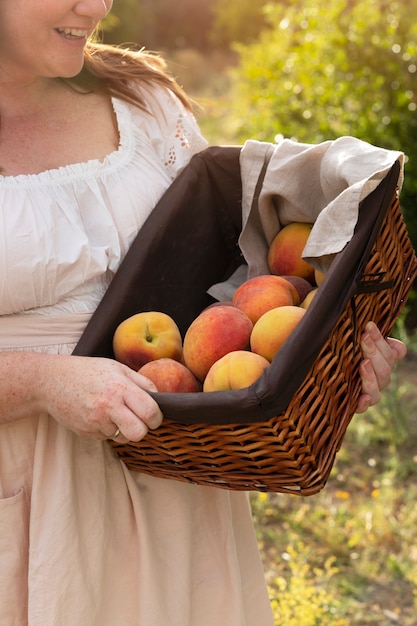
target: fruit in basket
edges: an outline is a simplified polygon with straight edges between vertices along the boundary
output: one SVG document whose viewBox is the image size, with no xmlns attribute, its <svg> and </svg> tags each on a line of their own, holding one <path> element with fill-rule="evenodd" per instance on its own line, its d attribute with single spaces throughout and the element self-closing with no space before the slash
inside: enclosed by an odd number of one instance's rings
<svg viewBox="0 0 417 626">
<path fill-rule="evenodd" d="M 325 277 L 325 273 L 317 269 L 315 269 L 315 271 L 314 276 L 317 287 L 321 285 Z"/>
<path fill-rule="evenodd" d="M 205 310 L 196 317 L 190 325 L 185 335 L 183 345 L 183 358 L 185 364 L 199 380 L 203 381 L 213 363 L 229 352 L 236 350 L 249 348 L 249 342 L 253 324 L 247 315 L 237 307 L 226 304 L 211 307 Z"/>
<path fill-rule="evenodd" d="M 253 352 L 261 355 L 270 361 L 273 359 L 286 340 L 296 327 L 306 312 L 307 310 L 298 306 L 291 305 L 275 308 L 265 313 L 255 324 L 251 335 L 250 344 Z"/>
<path fill-rule="evenodd" d="M 272 274 L 281 275 L 295 275 L 307 279 L 312 285 L 314 282 L 314 267 L 307 263 L 302 257 L 302 253 L 306 244 L 312 228 L 312 224 L 300 222 L 292 222 L 282 228 L 277 234 L 270 244 L 267 257 L 269 269 Z"/>
<path fill-rule="evenodd" d="M 178 361 L 171 358 L 161 358 L 156 360 L 150 361 L 145 364 L 139 369 L 139 373 L 145 376 L 155 384 L 159 392 L 172 392 L 179 393 L 196 392 L 201 391 L 201 384 L 187 367 Z"/>
<path fill-rule="evenodd" d="M 247 280 L 235 290 L 232 301 L 234 305 L 246 313 L 254 324 L 266 311 L 279 306 L 292 305 L 296 303 L 299 299 L 298 293 L 295 287 L 287 280 L 279 276 L 269 274 L 255 277 Z"/>
<path fill-rule="evenodd" d="M 259 378 L 266 367 L 270 364 L 268 360 L 262 356 L 249 351 L 237 350 L 227 354 L 214 363 L 208 372 L 203 385 L 203 391 L 207 392 L 225 390 L 232 390 L 241 389 L 249 386 Z"/>
<path fill-rule="evenodd" d="M 133 369 L 137 370 L 149 361 L 167 357 L 179 361 L 182 357 L 182 338 L 176 322 L 168 315 L 159 311 L 148 311 L 138 313 L 122 321 L 117 327 L 113 337 L 113 349 L 115 358 Z"/>
<path fill-rule="evenodd" d="M 317 292 L 318 288 L 313 288 L 307 295 L 305 299 L 301 302 L 300 307 L 304 309 L 308 309 L 311 303 Z"/>
<path fill-rule="evenodd" d="M 293 276 L 285 275 L 281 277 L 284 278 L 293 285 L 297 292 L 298 297 L 298 301 L 294 301 L 294 304 L 300 304 L 305 298 L 309 292 L 313 289 L 313 285 L 306 279 L 299 276 Z"/>
</svg>

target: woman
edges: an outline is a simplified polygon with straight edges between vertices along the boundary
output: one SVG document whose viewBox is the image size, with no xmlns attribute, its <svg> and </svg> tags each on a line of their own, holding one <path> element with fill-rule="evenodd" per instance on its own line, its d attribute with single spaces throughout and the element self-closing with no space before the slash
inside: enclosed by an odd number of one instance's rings
<svg viewBox="0 0 417 626">
<path fill-rule="evenodd" d="M 120 51 L 88 41 L 96 26 L 111 8 L 111 0 L 2 0 L 0 7 L 0 197 L 2 220 L 0 315 L 0 563 L 0 623 L 13 625 L 152 626 L 267 626 L 273 624 L 246 495 L 132 474 L 115 457 L 105 439 L 140 441 L 149 428 L 158 428 L 163 416 L 146 390 L 153 387 L 147 379 L 112 360 L 71 356 L 71 352 L 139 228 L 180 169 L 205 145 L 183 93 L 166 75 L 157 57 Z M 385 341 L 372 323 L 363 337 L 364 360 L 361 366 L 363 389 L 358 412 L 377 402 L 382 388 L 388 384 L 392 367 L 405 353 L 405 345 L 390 339 Z"/>
</svg>

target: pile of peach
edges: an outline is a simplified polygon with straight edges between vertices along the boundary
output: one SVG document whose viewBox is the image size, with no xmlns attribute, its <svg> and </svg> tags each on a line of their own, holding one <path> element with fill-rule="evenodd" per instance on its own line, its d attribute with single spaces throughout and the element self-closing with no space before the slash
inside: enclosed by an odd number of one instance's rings
<svg viewBox="0 0 417 626">
<path fill-rule="evenodd" d="M 293 222 L 282 228 L 269 247 L 268 264 L 271 273 L 249 279 L 236 289 L 230 302 L 218 302 L 203 310 L 188 328 L 183 339 L 176 323 L 170 316 L 159 311 L 141 312 L 126 319 L 116 329 L 113 340 L 113 347 L 115 358 L 153 381 L 160 392 L 179 392 L 212 391 L 243 388 L 252 384 L 270 363 L 305 313 L 323 277 L 320 273 L 302 259 L 301 254 L 311 230 L 311 224 Z"/>
</svg>

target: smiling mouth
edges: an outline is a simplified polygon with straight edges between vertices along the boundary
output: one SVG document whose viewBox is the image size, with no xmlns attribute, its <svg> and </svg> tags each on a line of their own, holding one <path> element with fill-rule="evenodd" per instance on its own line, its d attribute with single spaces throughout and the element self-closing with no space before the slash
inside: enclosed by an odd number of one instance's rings
<svg viewBox="0 0 417 626">
<path fill-rule="evenodd" d="M 88 35 L 88 31 L 81 29 L 65 28 L 61 28 L 63 29 L 58 28 L 57 31 L 60 35 L 66 37 L 64 38 L 73 39 L 87 39 Z"/>
</svg>

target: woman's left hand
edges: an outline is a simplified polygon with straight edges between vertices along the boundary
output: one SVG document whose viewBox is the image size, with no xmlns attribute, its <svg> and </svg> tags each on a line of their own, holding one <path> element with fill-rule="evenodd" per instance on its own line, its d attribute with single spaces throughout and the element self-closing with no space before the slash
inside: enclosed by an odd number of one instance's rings
<svg viewBox="0 0 417 626">
<path fill-rule="evenodd" d="M 359 398 L 356 413 L 364 413 L 369 407 L 378 403 L 381 397 L 381 392 L 390 382 L 393 369 L 397 362 L 406 357 L 407 349 L 404 343 L 397 339 L 391 338 L 384 339 L 375 323 L 369 322 L 366 326 L 361 339 L 361 346 L 364 357 L 360 365 L 360 372 L 362 383 L 362 393 Z"/>
</svg>

